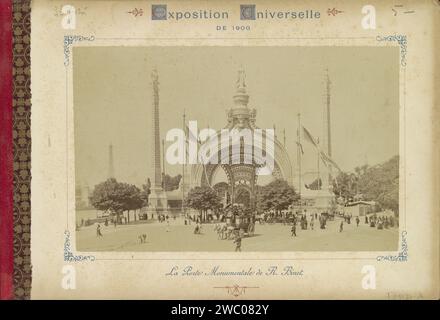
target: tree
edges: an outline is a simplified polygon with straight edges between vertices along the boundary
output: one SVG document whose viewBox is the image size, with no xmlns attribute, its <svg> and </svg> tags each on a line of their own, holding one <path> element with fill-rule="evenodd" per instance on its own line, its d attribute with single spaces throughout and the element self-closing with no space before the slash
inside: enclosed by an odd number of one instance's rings
<svg viewBox="0 0 440 320">
<path fill-rule="evenodd" d="M 379 204 L 381 208 L 394 210 L 393 211 L 398 214 L 399 186 L 399 156 L 395 156 L 383 163 L 371 167 L 367 165 L 356 167 L 354 173 L 340 172 L 333 183 L 333 190 L 335 194 L 346 199 L 356 199 L 356 196 L 362 196 L 362 199 L 375 201 Z"/>
<path fill-rule="evenodd" d="M 377 201 L 382 208 L 390 209 L 397 213 L 399 208 L 399 156 L 394 156 L 393 158 L 381 164 L 366 169 L 359 179 L 359 190 L 363 195 L 365 199 Z"/>
<path fill-rule="evenodd" d="M 115 178 L 111 178 L 106 181 L 96 185 L 90 196 L 90 201 L 93 207 L 99 210 L 105 211 L 109 210 L 116 213 L 118 212 L 122 212 L 124 208 L 124 203 L 119 191 L 119 185 Z"/>
<path fill-rule="evenodd" d="M 105 211 L 111 211 L 111 213 L 117 216 L 117 221 L 121 220 L 119 215 L 125 211 L 135 210 L 142 207 L 143 203 L 140 190 L 136 186 L 125 183 L 117 182 L 115 178 L 111 178 L 97 185 L 96 185 L 90 197 L 90 200 L 94 208 Z"/>
<path fill-rule="evenodd" d="M 222 205 L 221 200 L 214 189 L 207 187 L 196 187 L 191 189 L 188 194 L 185 200 L 185 206 L 199 211 L 200 219 L 203 223 L 207 217 L 207 210 L 215 210 L 219 209 Z"/>
<path fill-rule="evenodd" d="M 127 211 L 128 222 L 130 222 L 130 210 L 137 210 L 142 208 L 144 204 L 144 200 L 140 189 L 134 185 L 126 184 L 124 182 L 123 187 L 126 192 L 127 197 L 126 198 L 125 208 Z M 136 215 L 135 218 L 136 220 Z"/>
<path fill-rule="evenodd" d="M 289 186 L 285 180 L 278 179 L 265 186 L 257 189 L 258 192 L 257 197 L 257 208 L 264 210 L 274 210 L 279 213 L 282 210 L 288 209 L 288 208 L 294 201 L 298 200 L 299 196 L 297 195 L 293 187 Z"/>
<path fill-rule="evenodd" d="M 351 173 L 341 172 L 340 172 L 333 181 L 333 191 L 336 195 L 345 198 L 343 199 L 348 199 L 353 198 L 356 192 L 357 187 L 357 183 L 355 177 L 355 175 Z"/>
</svg>

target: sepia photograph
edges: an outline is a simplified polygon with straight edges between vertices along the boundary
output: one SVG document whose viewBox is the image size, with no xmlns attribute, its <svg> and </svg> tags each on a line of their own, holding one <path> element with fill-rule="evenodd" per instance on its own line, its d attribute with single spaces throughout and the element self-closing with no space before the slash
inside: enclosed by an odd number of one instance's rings
<svg viewBox="0 0 440 320">
<path fill-rule="evenodd" d="M 75 176 L 76 247 L 78 251 L 165 252 L 218 252 L 395 251 L 399 248 L 399 47 L 322 46 L 246 47 L 172 46 L 166 47 L 95 46 L 72 48 Z"/>
</svg>

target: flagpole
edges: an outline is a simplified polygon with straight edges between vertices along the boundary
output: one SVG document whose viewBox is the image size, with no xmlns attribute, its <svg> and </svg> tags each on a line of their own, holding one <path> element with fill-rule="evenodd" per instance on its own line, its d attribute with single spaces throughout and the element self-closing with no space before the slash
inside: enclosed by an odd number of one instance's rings
<svg viewBox="0 0 440 320">
<path fill-rule="evenodd" d="M 165 152 L 164 143 L 164 139 L 162 139 L 162 165 L 163 171 L 162 182 L 162 186 L 165 191 L 165 177 L 166 173 L 165 166 Z"/>
<path fill-rule="evenodd" d="M 320 190 L 320 167 L 319 163 L 320 158 L 319 141 L 318 139 L 317 143 L 318 147 L 317 148 L 317 176 L 318 174 L 317 181 L 317 185 L 318 189 L 316 190 Z"/>
<path fill-rule="evenodd" d="M 326 87 L 327 91 L 326 98 L 326 111 L 327 139 L 327 150 L 326 150 L 329 157 L 330 158 L 332 157 L 331 138 L 331 112 L 330 108 L 331 108 L 330 104 L 331 100 L 330 87 L 331 83 L 328 72 L 328 68 L 327 70 L 326 79 Z M 332 178 L 333 174 L 332 169 L 332 165 L 330 164 L 328 168 L 329 178 L 329 186 L 332 185 Z"/>
<path fill-rule="evenodd" d="M 302 163 L 301 146 L 301 121 L 300 119 L 301 115 L 299 112 L 297 115 L 298 121 L 298 125 L 297 138 L 298 142 L 297 147 L 297 157 L 299 172 L 298 180 L 299 182 L 298 188 L 299 198 L 299 205 L 301 211 L 302 203 L 301 198 L 302 176 L 301 161 Z"/>
<path fill-rule="evenodd" d="M 186 149 L 186 141 L 185 143 L 184 160 L 182 164 L 182 211 L 185 217 L 186 212 L 185 211 L 185 168 L 185 163 L 187 158 Z M 183 115 L 183 128 L 182 128 L 185 133 L 185 137 L 186 135 L 186 117 L 185 110 L 184 108 Z M 187 139 L 184 140 L 187 141 Z"/>
</svg>

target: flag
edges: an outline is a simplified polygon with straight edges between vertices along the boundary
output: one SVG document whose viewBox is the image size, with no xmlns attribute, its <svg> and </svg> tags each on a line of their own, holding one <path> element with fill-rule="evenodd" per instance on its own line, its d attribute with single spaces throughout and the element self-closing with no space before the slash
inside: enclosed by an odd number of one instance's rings
<svg viewBox="0 0 440 320">
<path fill-rule="evenodd" d="M 188 140 L 190 138 L 197 142 L 198 145 L 201 145 L 201 142 L 199 138 L 198 137 L 194 137 L 193 133 L 190 131 L 188 126 L 186 124 L 185 130 L 186 128 L 186 132 L 184 133 L 188 136 Z"/>
<path fill-rule="evenodd" d="M 316 147 L 319 152 L 320 157 L 324 164 L 328 167 L 331 165 L 335 167 L 337 170 L 342 171 L 333 159 L 332 159 L 324 152 L 319 148 L 319 140 L 315 140 L 309 131 L 303 126 L 303 131 L 305 139 Z"/>
<path fill-rule="evenodd" d="M 188 125 L 185 125 L 185 134 L 188 138 L 188 140 L 184 143 L 188 144 L 188 142 L 187 142 L 190 138 L 197 142 L 198 147 L 202 146 L 201 145 L 201 142 L 199 138 L 194 136 L 190 130 L 189 129 Z M 189 148 L 187 147 L 185 148 L 186 152 L 186 156 L 190 155 L 189 154 Z"/>
<path fill-rule="evenodd" d="M 317 148 L 318 148 L 318 144 L 308 130 L 303 126 L 302 129 L 303 127 L 303 135 L 306 141 L 310 142 L 312 144 Z"/>
<path fill-rule="evenodd" d="M 196 141 L 198 146 L 199 147 L 203 146 L 199 138 L 200 137 L 194 137 L 194 136 L 188 126 L 186 124 L 185 128 L 186 129 L 186 133 L 188 136 L 188 138 L 190 138 Z M 207 185 L 211 188 L 213 188 L 210 183 L 207 174 L 206 165 L 203 160 L 202 163 L 202 165 L 205 178 Z M 187 147 L 186 149 L 186 153 L 188 157 L 189 152 Z"/>
<path fill-rule="evenodd" d="M 304 151 L 301 143 L 300 142 L 296 142 L 297 146 L 299 146 L 301 153 L 304 154 Z"/>
<path fill-rule="evenodd" d="M 298 127 L 296 131 L 297 135 L 297 139 L 296 143 L 300 150 L 302 155 L 304 154 L 304 152 L 302 144 L 300 142 L 300 130 Z"/>
<path fill-rule="evenodd" d="M 336 163 L 335 161 L 330 158 L 327 154 L 322 151 L 320 151 L 320 156 L 324 164 L 328 167 L 330 165 L 331 165 L 337 169 L 337 170 L 342 171 Z"/>
</svg>

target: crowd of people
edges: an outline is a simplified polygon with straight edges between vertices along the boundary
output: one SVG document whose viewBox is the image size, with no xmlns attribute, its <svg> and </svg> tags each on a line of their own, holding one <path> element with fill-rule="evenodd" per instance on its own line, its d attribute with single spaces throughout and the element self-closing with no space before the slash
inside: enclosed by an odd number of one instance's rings
<svg viewBox="0 0 440 320">
<path fill-rule="evenodd" d="M 296 236 L 296 227 L 298 223 L 302 231 L 303 230 L 314 230 L 315 226 L 315 221 L 318 220 L 320 229 L 325 229 L 327 222 L 328 218 L 328 214 L 325 212 L 319 214 L 317 213 L 312 213 L 308 214 L 306 209 L 303 211 L 297 211 L 292 214 L 287 216 L 292 222 L 291 232 L 291 236 Z"/>
<path fill-rule="evenodd" d="M 291 237 L 297 237 L 298 228 L 301 230 L 309 230 L 322 229 L 326 229 L 329 220 L 333 220 L 338 217 L 335 231 L 340 233 L 344 231 L 344 226 L 354 223 L 358 229 L 362 219 L 367 226 L 380 230 L 398 227 L 398 221 L 394 216 L 384 214 L 382 215 L 376 213 L 363 216 L 353 216 L 350 214 L 339 214 L 333 215 L 326 212 L 309 212 L 305 209 L 294 212 L 284 212 L 281 218 L 273 214 L 258 215 L 253 217 L 247 225 L 245 231 L 240 223 L 240 227 L 223 220 L 216 220 L 213 230 L 217 235 L 217 240 L 233 240 L 235 247 L 235 251 L 241 251 L 242 240 L 247 235 L 252 235 L 255 227 L 255 221 L 262 223 L 260 224 L 269 223 L 281 222 L 285 225 L 290 225 L 290 233 Z M 197 216 L 184 215 L 183 219 L 184 225 L 189 225 L 194 224 L 193 234 L 197 235 L 202 235 L 202 226 L 201 222 Z M 158 222 L 166 224 L 165 232 L 171 232 L 170 220 L 176 220 L 176 215 L 170 216 L 162 214 L 158 214 L 156 218 Z M 105 222 L 96 224 L 96 236 L 103 239 L 102 225 L 108 227 L 109 221 L 106 217 Z M 139 243 L 147 243 L 147 234 L 145 233 L 137 235 Z M 81 225 L 86 225 L 85 221 L 81 221 Z M 252 233 L 249 232 L 252 228 Z"/>
<path fill-rule="evenodd" d="M 376 214 L 374 214 L 369 217 L 365 215 L 365 224 L 369 224 L 371 228 L 372 227 L 375 227 L 380 230 L 383 229 L 387 229 L 395 227 L 393 226 L 398 226 L 398 220 L 396 219 L 392 216 L 379 216 Z"/>
<path fill-rule="evenodd" d="M 314 230 L 315 222 L 319 220 L 319 225 L 320 229 L 326 229 L 327 221 L 333 217 L 326 212 L 319 213 L 307 213 L 307 209 L 303 211 L 297 211 L 292 215 L 287 214 L 286 216 L 287 220 L 291 220 L 291 226 L 290 230 L 292 238 L 297 236 L 297 224 L 301 230 Z M 387 229 L 398 226 L 398 221 L 395 217 L 383 215 L 380 216 L 375 213 L 369 215 L 365 215 L 365 223 L 371 227 L 375 227 L 379 230 L 383 229 Z M 351 224 L 353 219 L 356 224 L 356 227 L 359 227 L 361 220 L 359 216 L 354 217 L 350 214 L 340 214 L 341 219 L 338 225 L 338 232 L 344 232 L 344 224 Z"/>
</svg>

